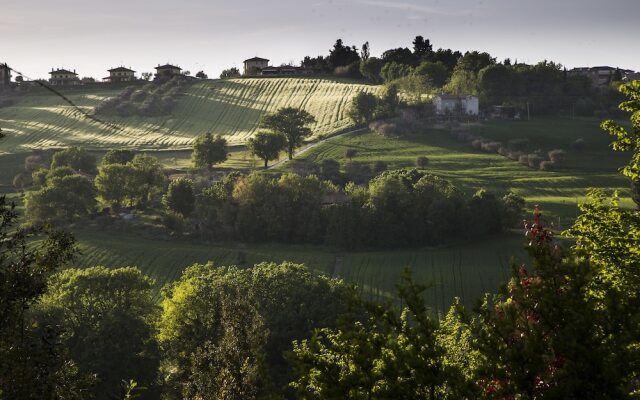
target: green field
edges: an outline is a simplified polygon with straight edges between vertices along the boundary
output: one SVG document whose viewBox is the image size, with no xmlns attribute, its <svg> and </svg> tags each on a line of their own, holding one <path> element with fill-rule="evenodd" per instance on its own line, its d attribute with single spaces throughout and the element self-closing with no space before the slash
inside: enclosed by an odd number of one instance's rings
<svg viewBox="0 0 640 400">
<path fill-rule="evenodd" d="M 62 147 L 80 145 L 93 150 L 103 150 L 115 147 L 124 147 L 140 150 L 181 149 L 188 148 L 196 136 L 208 132 L 224 135 L 230 144 L 243 144 L 256 130 L 261 116 L 285 106 L 301 107 L 314 115 L 317 121 L 312 128 L 315 135 L 332 134 L 352 125 L 345 112 L 351 97 L 361 91 L 375 91 L 377 87 L 348 81 L 325 78 L 254 78 L 250 79 L 211 80 L 194 83 L 180 99 L 172 115 L 161 117 L 103 117 L 105 121 L 116 124 L 123 129 L 117 130 L 88 120 L 59 97 L 45 90 L 38 90 L 21 96 L 15 105 L 0 109 L 0 126 L 8 136 L 2 143 L 0 153 L 19 153 L 38 148 Z M 79 106 L 91 113 L 94 107 L 102 101 L 118 94 L 121 89 L 110 89 L 106 86 L 77 89 L 67 89 L 62 92 Z"/>
<path fill-rule="evenodd" d="M 529 168 L 500 155 L 481 152 L 466 143 L 457 141 L 450 137 L 445 130 L 428 129 L 405 138 L 388 138 L 369 132 L 333 138 L 305 152 L 299 159 L 319 163 L 324 159 L 335 159 L 346 165 L 345 151 L 350 148 L 357 150 L 357 154 L 352 160 L 371 163 L 380 160 L 386 162 L 390 169 L 412 166 L 418 156 L 427 156 L 429 160 L 428 170 L 450 180 L 471 195 L 477 188 L 485 188 L 501 194 L 511 190 L 525 197 L 529 205 L 540 204 L 546 213 L 554 216 L 554 222 L 566 227 L 577 214 L 577 202 L 584 202 L 588 187 L 619 190 L 624 197 L 622 204 L 631 208 L 632 203 L 629 197 L 628 181 L 616 171 L 628 160 L 629 154 L 613 152 L 608 145 L 612 139 L 599 128 L 597 119 L 576 119 L 550 118 L 527 122 L 521 121 L 498 121 L 472 125 L 467 129 L 484 137 L 504 141 L 517 138 L 528 138 L 535 147 L 546 151 L 558 148 L 564 149 L 567 153 L 567 159 L 564 165 L 555 171 L 540 171 Z M 587 144 L 585 150 L 578 152 L 571 150 L 569 144 L 579 137 L 583 138 Z M 285 163 L 280 169 L 287 168 Z"/>
<path fill-rule="evenodd" d="M 304 264 L 317 273 L 340 277 L 349 282 L 356 283 L 364 297 L 376 300 L 394 298 L 396 285 L 404 268 L 411 268 L 417 282 L 434 285 L 424 295 L 432 308 L 441 312 L 448 308 L 453 297 L 461 297 L 466 304 L 470 305 L 485 292 L 492 292 L 507 279 L 511 256 L 523 257 L 521 236 L 516 234 L 504 234 L 471 244 L 440 248 L 373 252 L 335 253 L 330 249 L 315 246 L 255 245 L 242 245 L 235 243 L 206 244 L 189 242 L 184 239 L 165 240 L 149 239 L 125 232 L 106 232 L 84 229 L 74 232 L 78 238 L 81 255 L 73 266 L 84 267 L 99 265 L 114 267 L 135 265 L 155 279 L 160 285 L 177 279 L 185 267 L 195 263 L 213 262 L 217 265 L 233 265 L 243 258 L 248 266 L 263 261 L 283 262 L 288 261 Z"/>
</svg>

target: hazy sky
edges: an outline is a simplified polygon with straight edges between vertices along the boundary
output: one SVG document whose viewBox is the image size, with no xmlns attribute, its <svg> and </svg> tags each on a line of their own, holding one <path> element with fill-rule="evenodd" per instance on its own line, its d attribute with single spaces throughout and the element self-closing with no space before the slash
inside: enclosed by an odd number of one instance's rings
<svg viewBox="0 0 640 400">
<path fill-rule="evenodd" d="M 45 77 L 52 67 L 75 68 L 80 76 L 107 77 L 106 69 L 121 65 L 129 66 L 139 72 L 151 71 L 159 63 L 172 62 L 193 73 L 202 69 L 211 77 L 217 76 L 223 68 L 235 66 L 240 68 L 244 59 L 258 55 L 271 60 L 274 65 L 291 61 L 298 62 L 306 55 L 325 55 L 339 36 L 346 44 L 359 46 L 366 41 L 370 42 L 373 56 L 393 47 L 411 47 L 411 41 L 418 34 L 430 39 L 434 47 L 487 51 L 500 60 L 507 57 L 531 63 L 546 59 L 557 61 L 568 67 L 606 65 L 640 70 L 640 0 L 281 0 L 101 0 L 0 0 L 0 60 L 33 78 Z"/>
</svg>

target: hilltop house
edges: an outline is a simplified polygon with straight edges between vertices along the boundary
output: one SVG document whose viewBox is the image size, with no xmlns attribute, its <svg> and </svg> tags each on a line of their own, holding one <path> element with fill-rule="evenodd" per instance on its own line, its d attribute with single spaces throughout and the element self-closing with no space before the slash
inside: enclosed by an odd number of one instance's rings
<svg viewBox="0 0 640 400">
<path fill-rule="evenodd" d="M 256 75 L 260 74 L 263 69 L 268 67 L 269 61 L 270 60 L 258 57 L 254 57 L 244 61 L 244 70 L 243 75 Z"/>
<path fill-rule="evenodd" d="M 68 70 L 64 69 L 56 69 L 58 70 L 51 69 L 53 70 L 49 73 L 51 76 L 48 82 L 52 85 L 77 85 L 81 83 L 75 70 L 72 72 Z"/>
<path fill-rule="evenodd" d="M 135 75 L 135 71 L 125 67 L 121 66 L 120 67 L 114 68 L 108 70 L 110 76 L 103 78 L 103 81 L 107 81 L 112 83 L 136 81 Z"/>
<path fill-rule="evenodd" d="M 0 90 L 7 88 L 10 86 L 11 73 L 11 69 L 9 67 L 6 63 L 0 63 Z"/>
<path fill-rule="evenodd" d="M 155 74 L 156 79 L 160 77 L 171 77 L 181 75 L 181 73 L 182 69 L 180 67 L 168 64 L 163 65 L 155 67 L 156 71 L 156 76 Z"/>
<path fill-rule="evenodd" d="M 571 76 L 581 75 L 590 78 L 592 81 L 594 86 L 599 87 L 603 87 L 608 85 L 613 81 L 622 80 L 627 76 L 633 73 L 633 71 L 620 69 L 607 66 L 597 66 L 595 67 L 580 67 L 571 69 L 568 73 Z"/>
<path fill-rule="evenodd" d="M 469 95 L 465 96 L 451 95 L 439 95 L 433 98 L 433 102 L 435 106 L 437 114 L 459 113 L 477 116 L 479 112 L 479 102 L 478 97 Z"/>
</svg>

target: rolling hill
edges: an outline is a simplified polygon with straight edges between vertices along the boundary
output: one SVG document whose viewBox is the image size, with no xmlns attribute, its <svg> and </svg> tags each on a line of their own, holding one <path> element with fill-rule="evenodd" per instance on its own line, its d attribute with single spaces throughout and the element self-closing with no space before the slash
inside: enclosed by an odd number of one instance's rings
<svg viewBox="0 0 640 400">
<path fill-rule="evenodd" d="M 20 153 L 39 148 L 79 145 L 92 150 L 105 150 L 116 146 L 140 150 L 187 149 L 196 136 L 209 131 L 224 135 L 231 145 L 243 144 L 256 130 L 261 116 L 285 106 L 301 107 L 315 116 L 318 121 L 312 128 L 315 135 L 331 134 L 349 127 L 351 123 L 345 112 L 351 98 L 360 91 L 375 91 L 377 87 L 328 78 L 261 78 L 199 81 L 190 86 L 182 97 L 171 115 L 159 117 L 104 117 L 105 121 L 119 125 L 122 130 L 115 130 L 87 119 L 61 98 L 47 91 L 37 90 L 20 97 L 16 104 L 0 109 L 0 127 L 9 135 L 2 143 L 0 153 Z M 122 90 L 99 86 L 64 89 L 63 93 L 77 105 L 90 113 L 101 102 L 117 94 Z"/>
</svg>

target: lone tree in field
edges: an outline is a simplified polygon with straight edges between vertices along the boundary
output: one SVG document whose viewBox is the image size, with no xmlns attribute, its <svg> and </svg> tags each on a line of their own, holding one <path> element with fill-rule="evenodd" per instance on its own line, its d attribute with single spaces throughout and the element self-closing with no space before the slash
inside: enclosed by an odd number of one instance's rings
<svg viewBox="0 0 640 400">
<path fill-rule="evenodd" d="M 201 168 L 206 166 L 208 170 L 212 169 L 213 165 L 227 160 L 227 141 L 220 135 L 216 135 L 215 138 L 211 132 L 196 138 L 193 147 L 192 160 L 196 168 Z"/>
<path fill-rule="evenodd" d="M 365 92 L 359 92 L 352 100 L 351 105 L 348 111 L 348 115 L 355 123 L 359 124 L 371 122 L 374 118 L 374 114 L 378 105 L 378 99 L 374 94 Z"/>
<path fill-rule="evenodd" d="M 264 161 L 264 168 L 267 169 L 268 165 L 268 161 L 277 160 L 281 151 L 285 149 L 287 145 L 287 139 L 283 134 L 275 132 L 266 132 L 262 131 L 257 133 L 253 138 L 249 139 L 248 143 L 248 147 L 251 153 Z"/>
<path fill-rule="evenodd" d="M 279 108 L 277 112 L 268 115 L 263 118 L 260 124 L 261 128 L 267 129 L 285 136 L 287 141 L 287 148 L 289 160 L 293 160 L 293 155 L 294 149 L 298 147 L 302 144 L 305 137 L 310 136 L 312 132 L 308 125 L 316 122 L 315 118 L 305 110 L 289 107 Z"/>
</svg>

